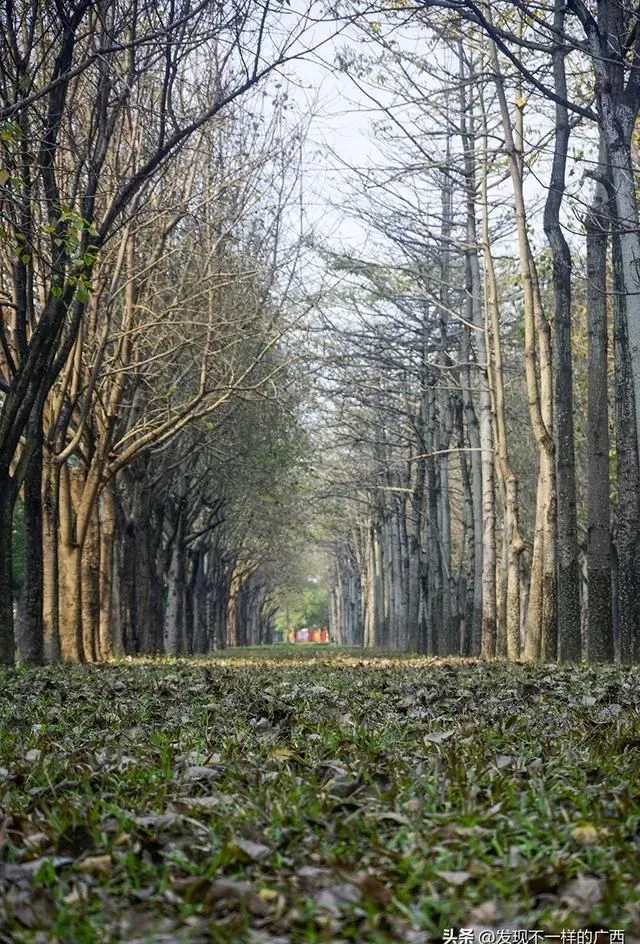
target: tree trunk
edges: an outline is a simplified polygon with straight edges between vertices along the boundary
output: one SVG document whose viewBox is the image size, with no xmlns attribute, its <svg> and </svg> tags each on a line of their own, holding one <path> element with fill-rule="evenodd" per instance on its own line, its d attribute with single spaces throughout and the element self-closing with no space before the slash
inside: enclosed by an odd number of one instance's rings
<svg viewBox="0 0 640 944">
<path fill-rule="evenodd" d="M 520 659 L 521 647 L 521 558 L 524 548 L 519 527 L 519 512 L 518 481 L 511 463 L 507 431 L 504 374 L 498 289 L 489 228 L 488 169 L 485 165 L 482 177 L 482 234 L 485 286 L 488 381 L 494 413 L 494 427 L 504 515 L 501 572 L 501 585 L 502 591 L 500 623 L 500 635 L 502 639 L 497 653 L 513 661 Z M 483 151 L 488 154 L 488 135 L 485 111 L 483 107 Z"/>
<path fill-rule="evenodd" d="M 544 215 L 544 228 L 552 253 L 553 264 L 554 318 L 556 353 L 555 376 L 556 465 L 557 485 L 557 593 L 558 657 L 564 661 L 579 661 L 581 656 L 580 584 L 577 529 L 574 432 L 573 417 L 573 379 L 571 332 L 571 254 L 560 224 L 560 211 L 565 189 L 565 175 L 570 133 L 568 109 L 562 102 L 568 98 L 564 58 L 567 51 L 559 41 L 553 48 L 554 89 L 559 97 L 555 106 L 555 136 L 553 162 Z M 566 0 L 555 0 L 554 29 L 556 37 L 564 36 Z M 551 642 L 549 653 L 555 648 Z"/>
<path fill-rule="evenodd" d="M 591 208 L 586 217 L 588 348 L 588 419 L 587 442 L 588 475 L 587 490 L 587 625 L 586 650 L 588 661 L 611 661 L 614 656 L 612 610 L 612 569 L 610 513 L 608 386 L 607 265 L 607 251 L 609 220 L 606 208 L 607 197 L 604 184 L 598 183 Z"/>
<path fill-rule="evenodd" d="M 82 490 L 83 478 L 82 469 L 78 467 L 70 468 L 67 462 L 61 467 L 59 496 L 60 522 L 58 559 L 59 569 L 59 624 L 61 657 L 64 662 L 82 662 L 85 658 L 82 635 L 81 600 L 81 549 L 77 543 L 75 533 L 75 510 L 74 505 Z"/>
<path fill-rule="evenodd" d="M 473 371 L 473 379 L 478 390 L 479 410 L 479 432 L 482 521 L 482 568 L 481 572 L 482 610 L 480 633 L 480 650 L 485 659 L 496 656 L 497 633 L 495 481 L 494 444 L 488 350 L 488 330 L 487 315 L 483 314 L 482 285 L 478 252 L 478 238 L 476 216 L 476 203 L 477 193 L 475 148 L 476 140 L 473 113 L 467 100 L 472 88 L 468 87 L 464 52 L 461 38 L 459 44 L 460 82 L 460 111 L 461 133 L 464 149 L 467 248 L 465 262 L 466 302 L 467 319 L 476 327 L 475 337 L 477 354 Z M 468 364 L 467 376 L 471 385 L 472 369 Z"/>
<path fill-rule="evenodd" d="M 522 108 L 517 109 L 517 133 L 513 130 L 495 43 L 489 42 L 490 56 L 501 113 L 514 198 L 520 277 L 523 295 L 525 347 L 525 376 L 531 423 L 538 450 L 539 466 L 536 503 L 536 517 L 527 621 L 526 657 L 530 659 L 555 659 L 557 646 L 556 597 L 556 534 L 557 507 L 553 433 L 552 364 L 549 326 L 543 313 L 536 269 L 529 239 L 523 188 L 522 130 L 519 126 L 522 121 Z"/>
<path fill-rule="evenodd" d="M 24 616 L 18 641 L 18 650 L 20 661 L 29 665 L 41 665 L 44 660 L 43 599 L 44 586 L 43 569 L 43 519 L 42 496 L 43 458 L 42 420 L 41 411 L 37 411 L 36 416 L 29 422 L 28 433 L 34 443 L 33 453 L 25 476 L 24 487 L 25 559 L 25 586 L 24 590 L 25 602 Z"/>
<path fill-rule="evenodd" d="M 14 621 L 13 614 L 13 581 L 12 558 L 13 526 L 13 512 L 16 495 L 15 484 L 8 474 L 4 474 L 0 479 L 0 664 L 9 665 L 14 665 L 15 659 Z"/>
<path fill-rule="evenodd" d="M 114 655 L 123 656 L 121 640 L 117 634 L 113 632 L 114 614 L 113 598 L 114 592 L 114 545 L 117 514 L 114 481 L 109 481 L 102 491 L 99 505 L 100 521 L 100 574 L 99 597 L 99 649 L 101 659 L 107 660 Z"/>
<path fill-rule="evenodd" d="M 164 624 L 164 653 L 169 656 L 177 656 L 184 650 L 184 637 L 185 603 L 184 599 L 186 578 L 185 567 L 185 549 L 184 545 L 185 527 L 184 512 L 180 507 L 177 511 L 178 518 L 171 552 L 169 569 L 167 576 L 167 597 Z"/>
<path fill-rule="evenodd" d="M 84 544 L 80 551 L 81 561 L 81 610 L 83 649 L 86 661 L 95 662 L 100 655 L 99 644 L 100 614 L 100 538 L 98 512 L 97 504 L 95 504 L 91 516 Z"/>
<path fill-rule="evenodd" d="M 43 500 L 42 504 L 43 516 L 43 613 L 44 655 L 45 661 L 49 663 L 59 661 L 61 657 L 59 629 L 59 575 L 58 552 L 59 512 L 59 487 L 60 471 L 59 466 L 50 461 L 47 452 L 43 472 Z"/>
</svg>

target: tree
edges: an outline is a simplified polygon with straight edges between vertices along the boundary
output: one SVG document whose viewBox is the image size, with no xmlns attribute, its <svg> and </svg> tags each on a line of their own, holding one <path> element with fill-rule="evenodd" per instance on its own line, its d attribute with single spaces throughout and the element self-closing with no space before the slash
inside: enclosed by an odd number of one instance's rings
<svg viewBox="0 0 640 944">
<path fill-rule="evenodd" d="M 0 416 L 0 661 L 12 663 L 14 654 L 10 537 L 13 506 L 34 454 L 39 453 L 43 409 L 51 387 L 64 370 L 89 309 L 96 266 L 110 241 L 157 187 L 170 162 L 208 122 L 278 68 L 305 51 L 304 37 L 313 20 L 310 7 L 290 18 L 270 3 L 215 4 L 206 3 L 130 5 L 126 0 L 110 0 L 100 6 L 82 0 L 66 6 L 27 2 L 7 7 L 0 23 L 5 51 L 0 74 L 0 115 L 2 119 L 2 221 L 7 249 L 3 260 L 2 355 L 1 372 L 3 395 Z M 27 611 L 30 621 L 25 656 L 38 662 L 40 656 L 41 577 L 38 566 L 39 553 L 34 553 Z M 37 454 L 31 467 L 29 507 L 37 512 L 40 466 Z M 206 94 L 184 94 L 194 74 L 211 78 L 202 84 Z M 38 552 L 38 521 L 28 524 L 34 551 Z M 157 117 L 151 122 L 142 118 L 151 112 Z"/>
</svg>

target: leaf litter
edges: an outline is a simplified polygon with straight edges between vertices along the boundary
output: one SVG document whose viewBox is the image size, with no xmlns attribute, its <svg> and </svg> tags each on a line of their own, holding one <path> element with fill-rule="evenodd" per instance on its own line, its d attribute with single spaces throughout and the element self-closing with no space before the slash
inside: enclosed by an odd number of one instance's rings
<svg viewBox="0 0 640 944">
<path fill-rule="evenodd" d="M 231 651 L 212 659 L 0 670 L 0 941 L 72 944 L 88 942 L 270 944 L 336 941 L 369 944 L 440 942 L 445 928 L 528 928 L 556 933 L 563 928 L 614 927 L 640 937 L 640 783 L 640 674 L 635 668 L 490 664 L 310 648 Z"/>
</svg>

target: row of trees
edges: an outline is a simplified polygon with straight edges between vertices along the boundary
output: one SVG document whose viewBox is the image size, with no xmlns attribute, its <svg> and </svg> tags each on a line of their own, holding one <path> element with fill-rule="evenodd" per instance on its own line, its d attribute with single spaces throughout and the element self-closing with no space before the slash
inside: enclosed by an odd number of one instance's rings
<svg viewBox="0 0 640 944">
<path fill-rule="evenodd" d="M 287 122 L 286 100 L 269 76 L 301 53 L 301 41 L 312 22 L 311 9 L 291 15 L 277 4 L 110 0 L 63 2 L 26 0 L 4 6 L 0 15 L 0 220 L 0 662 L 13 663 L 15 652 L 14 613 L 17 605 L 19 656 L 24 662 L 93 660 L 124 652 L 204 652 L 224 644 L 266 640 L 273 619 L 268 595 L 277 580 L 267 545 L 286 545 L 295 521 L 301 445 L 300 398 L 288 336 L 305 311 L 293 297 L 301 257 L 286 214 L 296 195 L 301 130 Z M 20 510 L 22 560 L 11 560 L 16 506 Z"/>
<path fill-rule="evenodd" d="M 635 6 L 623 2 L 459 3 L 404 3 L 368 22 L 369 53 L 341 57 L 341 66 L 382 114 L 376 129 L 384 164 L 356 177 L 353 210 L 372 234 L 367 253 L 329 254 L 333 265 L 348 277 L 334 347 L 326 368 L 330 426 L 327 471 L 331 494 L 334 628 L 343 640 L 433 652 L 539 659 L 637 660 L 640 645 L 638 432 L 640 420 L 640 242 L 634 133 L 640 100 L 640 34 Z"/>
<path fill-rule="evenodd" d="M 470 0 L 403 0 L 376 10 L 358 3 L 292 9 L 277 2 L 25 0 L 3 7 L 0 89 L 0 662 L 15 660 L 14 608 L 19 613 L 18 649 L 22 660 L 102 658 L 119 651 L 185 652 L 268 638 L 278 588 L 295 569 L 308 480 L 304 456 L 310 421 L 324 408 L 329 418 L 322 489 L 332 576 L 331 616 L 336 636 L 346 641 L 511 658 L 636 659 L 639 645 L 640 489 L 640 243 L 634 133 L 640 101 L 640 38 L 635 7 L 624 2 L 477 3 Z M 368 254 L 327 251 L 326 263 L 349 290 L 331 307 L 309 296 L 302 244 L 291 237 L 299 142 L 285 120 L 286 97 L 272 75 L 350 22 L 371 45 L 363 55 L 340 54 L 338 63 L 382 114 L 377 131 L 386 165 L 365 175 L 367 199 L 353 200 L 368 238 Z M 300 328 L 310 309 L 332 311 L 319 362 L 326 386 L 313 410 L 304 415 Z M 11 559 L 16 508 L 21 512 L 23 568 Z M 16 572 L 24 573 L 18 600 L 13 591 Z"/>
</svg>

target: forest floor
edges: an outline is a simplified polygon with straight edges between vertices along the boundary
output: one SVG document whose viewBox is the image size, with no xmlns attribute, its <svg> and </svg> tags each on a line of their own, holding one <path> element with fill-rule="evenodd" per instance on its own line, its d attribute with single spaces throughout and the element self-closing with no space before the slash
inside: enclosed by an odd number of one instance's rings
<svg viewBox="0 0 640 944">
<path fill-rule="evenodd" d="M 590 930 L 592 937 L 562 936 L 566 944 L 621 944 L 623 934 L 594 935 L 596 930 L 625 931 L 627 944 L 640 938 L 640 671 L 607 666 L 512 665 L 374 655 L 316 646 L 239 650 L 208 660 L 164 661 L 0 671 L 0 942 L 168 944 L 172 942 L 287 944 L 330 941 L 375 944 L 475 939 L 458 930 L 476 928 L 475 942 L 537 942 L 541 936 L 516 931 Z"/>
</svg>

